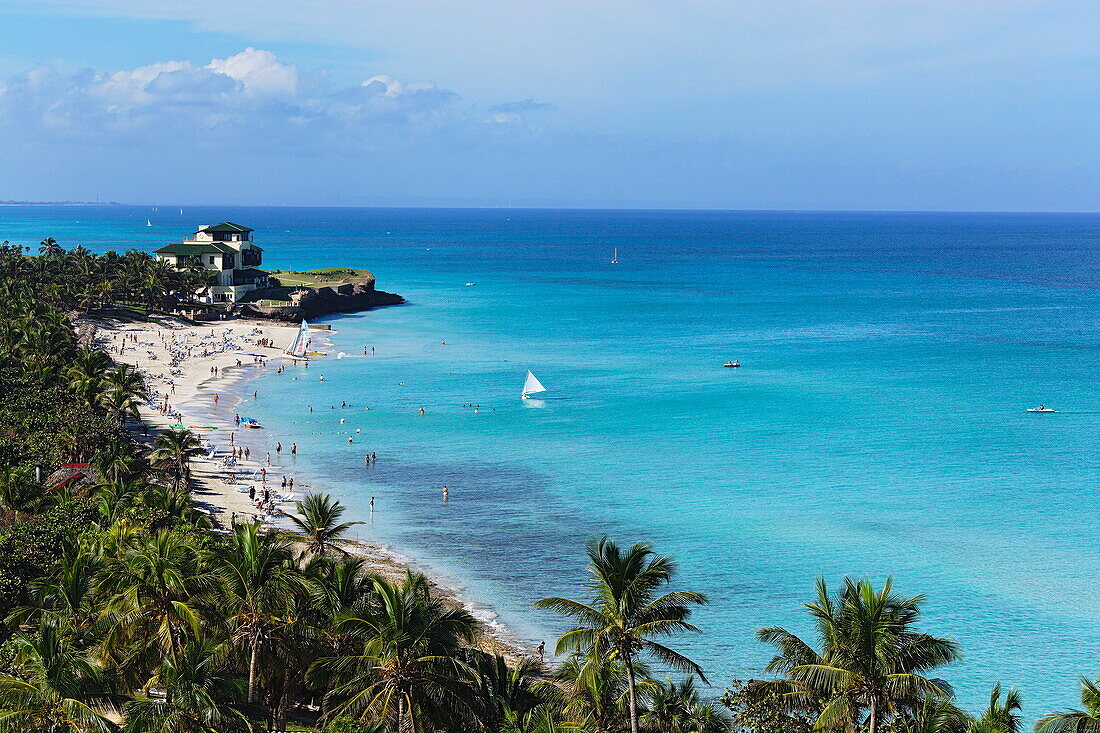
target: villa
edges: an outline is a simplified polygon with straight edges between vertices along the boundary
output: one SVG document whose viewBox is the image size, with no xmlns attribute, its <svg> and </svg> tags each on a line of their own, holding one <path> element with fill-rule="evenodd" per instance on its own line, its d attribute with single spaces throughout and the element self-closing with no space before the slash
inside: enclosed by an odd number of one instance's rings
<svg viewBox="0 0 1100 733">
<path fill-rule="evenodd" d="M 217 278 L 213 286 L 207 289 L 205 299 L 209 302 L 235 302 L 248 292 L 268 286 L 268 274 L 257 268 L 262 262 L 262 250 L 253 243 L 251 229 L 228 221 L 217 224 L 199 226 L 193 237 L 184 239 L 182 243 L 166 245 L 155 251 L 158 260 L 166 261 L 177 269 L 185 269 L 198 264 L 205 270 L 217 272 Z"/>
</svg>

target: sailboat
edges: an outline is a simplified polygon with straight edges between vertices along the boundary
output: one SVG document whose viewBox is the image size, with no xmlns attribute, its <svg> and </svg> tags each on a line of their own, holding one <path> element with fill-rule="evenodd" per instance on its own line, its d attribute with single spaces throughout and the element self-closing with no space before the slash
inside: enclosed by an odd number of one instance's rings
<svg viewBox="0 0 1100 733">
<path fill-rule="evenodd" d="M 184 215 L 182 214 L 184 213 L 182 208 L 180 208 L 179 213 L 180 216 Z"/>
<path fill-rule="evenodd" d="M 147 221 L 146 225 L 147 227 L 151 227 L 152 225 L 150 220 L 148 218 Z"/>
<path fill-rule="evenodd" d="M 540 381 L 536 378 L 530 370 L 528 370 L 521 395 L 521 399 L 530 399 L 530 395 L 547 391 Z"/>
<path fill-rule="evenodd" d="M 611 262 L 611 264 L 618 264 L 617 255 L 617 248 L 613 248 L 613 256 Z"/>
<path fill-rule="evenodd" d="M 308 322 L 303 319 L 293 341 L 283 353 L 288 358 L 300 361 L 308 361 L 307 350 L 310 339 L 308 334 L 309 328 Z"/>
</svg>

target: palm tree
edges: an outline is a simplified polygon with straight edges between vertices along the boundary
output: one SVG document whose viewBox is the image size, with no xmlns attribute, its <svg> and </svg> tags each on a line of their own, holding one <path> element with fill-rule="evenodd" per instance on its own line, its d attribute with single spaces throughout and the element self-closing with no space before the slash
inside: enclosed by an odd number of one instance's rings
<svg viewBox="0 0 1100 733">
<path fill-rule="evenodd" d="M 478 706 L 477 717 L 483 727 L 491 731 L 501 730 L 508 720 L 521 720 L 544 703 L 536 688 L 540 685 L 544 672 L 542 665 L 528 656 L 511 665 L 500 655 L 488 654 L 479 650 L 469 649 L 464 655 L 471 672 L 471 683 Z"/>
<path fill-rule="evenodd" d="M 573 652 L 551 674 L 552 685 L 540 689 L 552 707 L 561 711 L 562 715 L 570 721 L 570 727 L 576 726 L 583 730 L 590 730 L 596 733 L 619 733 L 622 729 L 622 718 L 628 715 L 626 702 L 628 697 L 626 668 L 621 660 L 604 658 L 578 652 Z M 643 663 L 636 663 L 636 675 L 642 678 L 647 677 Z"/>
<path fill-rule="evenodd" d="M 322 555 L 331 549 L 339 549 L 339 545 L 348 541 L 343 537 L 351 527 L 363 523 L 359 521 L 340 523 L 340 519 L 346 510 L 344 506 L 327 494 L 314 494 L 306 497 L 305 501 L 296 502 L 296 508 L 301 516 L 290 515 L 289 518 L 299 531 L 288 536 L 306 544 L 307 551 L 316 555 Z"/>
<path fill-rule="evenodd" d="M 236 525 L 228 547 L 214 555 L 215 566 L 223 584 L 221 594 L 227 618 L 234 624 L 233 640 L 243 644 L 248 651 L 248 702 L 255 702 L 260 649 L 265 639 L 286 620 L 283 611 L 287 608 L 288 596 L 303 585 L 303 580 L 292 564 L 292 555 L 289 543 L 277 535 L 261 535 L 257 524 Z"/>
<path fill-rule="evenodd" d="M 127 418 L 139 419 L 139 403 L 133 394 L 120 389 L 111 388 L 100 396 L 100 403 L 115 420 L 120 428 L 124 425 Z"/>
<path fill-rule="evenodd" d="M 824 579 L 817 580 L 817 601 L 806 606 L 815 622 L 821 645 L 820 651 L 779 626 L 759 630 L 756 637 L 777 647 L 779 652 L 766 669 L 786 675 L 779 683 L 788 702 L 812 711 L 819 701 L 826 703 L 817 718 L 816 727 L 832 729 L 850 728 L 865 715 L 869 733 L 875 733 L 880 722 L 903 706 L 918 704 L 926 697 L 949 699 L 953 693 L 947 682 L 926 677 L 923 673 L 958 660 L 961 654 L 955 641 L 920 633 L 915 628 L 925 596 L 907 598 L 894 593 L 890 578 L 877 593 L 869 581 L 846 579 L 835 600 L 829 596 Z"/>
<path fill-rule="evenodd" d="M 0 731 L 24 732 L 33 731 L 97 733 L 116 730 L 116 726 L 101 713 L 114 710 L 113 698 L 105 693 L 98 669 L 84 656 L 65 643 L 53 623 L 42 624 L 36 636 L 17 634 L 13 640 L 18 671 L 16 675 L 0 674 Z"/>
<path fill-rule="evenodd" d="M 136 398 L 148 399 L 148 394 L 143 377 L 137 370 L 127 364 L 121 364 L 103 373 L 103 380 L 108 389 L 121 391 Z"/>
<path fill-rule="evenodd" d="M 63 248 L 51 237 L 46 237 L 40 242 L 39 251 L 40 255 L 45 258 L 52 258 L 57 257 L 64 253 Z"/>
<path fill-rule="evenodd" d="M 109 559 L 99 580 L 97 591 L 106 596 L 102 614 L 106 632 L 100 645 L 102 655 L 117 662 L 120 666 L 135 665 L 137 673 L 154 657 L 176 658 L 188 641 L 201 635 L 202 620 L 200 610 L 203 600 L 214 589 L 215 579 L 202 563 L 197 549 L 186 536 L 164 530 L 155 535 L 136 542 L 133 548 L 122 547 L 119 556 Z"/>
<path fill-rule="evenodd" d="M 998 683 L 992 688 L 989 706 L 980 717 L 973 721 L 969 728 L 969 733 L 1019 733 L 1021 722 L 1020 712 L 1022 705 L 1020 693 L 1014 688 L 1009 689 L 1002 700 L 1002 685 Z"/>
<path fill-rule="evenodd" d="M 358 653 L 320 658 L 314 664 L 309 675 L 311 680 L 332 685 L 325 697 L 329 717 L 347 714 L 356 717 L 387 718 L 400 732 L 423 730 L 424 720 L 446 715 L 457 723 L 470 723 L 473 713 L 469 682 L 470 670 L 459 658 L 460 645 L 472 641 L 477 622 L 464 609 L 448 608 L 431 595 L 426 579 L 421 575 L 408 572 L 401 583 L 391 583 L 383 579 L 374 579 L 377 604 L 375 608 L 364 608 L 361 613 L 340 619 L 334 630 L 360 640 Z"/>
<path fill-rule="evenodd" d="M 156 440 L 150 457 L 154 462 L 166 467 L 177 488 L 185 487 L 190 480 L 189 460 L 205 453 L 197 436 L 186 428 L 165 430 Z"/>
<path fill-rule="evenodd" d="M 670 582 L 675 572 L 675 564 L 670 557 L 655 555 L 650 545 L 638 542 L 624 554 L 615 542 L 604 536 L 588 543 L 590 603 L 557 597 L 544 599 L 534 604 L 576 620 L 577 625 L 558 640 L 556 654 L 576 651 L 602 658 L 617 658 L 624 664 L 627 676 L 631 733 L 639 733 L 636 660 L 640 653 L 647 653 L 668 666 L 697 674 L 706 682 L 704 672 L 696 663 L 668 647 L 653 640 L 656 636 L 666 636 L 685 631 L 699 632 L 698 628 L 688 622 L 692 605 L 706 604 L 708 598 L 704 594 L 688 591 L 674 591 L 658 596 L 656 591 Z"/>
<path fill-rule="evenodd" d="M 1072 709 L 1047 715 L 1039 719 L 1035 725 L 1035 733 L 1100 733 L 1100 680 L 1093 681 L 1083 677 L 1080 680 L 1080 696 L 1083 710 Z"/>
<path fill-rule="evenodd" d="M 241 684 L 225 669 L 215 645 L 197 642 L 186 645 L 177 658 L 164 659 L 148 684 L 163 689 L 163 697 L 140 696 L 124 706 L 126 717 L 125 733 L 251 733 L 254 729 L 247 717 L 230 701 L 239 697 Z"/>
<path fill-rule="evenodd" d="M 680 684 L 669 680 L 664 683 L 657 682 L 651 685 L 647 691 L 648 702 L 647 711 L 641 715 L 641 722 L 646 729 L 663 733 L 724 733 L 731 730 L 732 724 L 728 716 L 713 702 L 702 700 L 692 677 L 688 676 Z"/>
</svg>

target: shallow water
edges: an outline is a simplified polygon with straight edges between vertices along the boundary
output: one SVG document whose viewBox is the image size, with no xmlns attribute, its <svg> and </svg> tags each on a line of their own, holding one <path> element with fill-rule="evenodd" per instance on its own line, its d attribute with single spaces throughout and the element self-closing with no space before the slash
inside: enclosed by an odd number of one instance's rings
<svg viewBox="0 0 1100 733">
<path fill-rule="evenodd" d="M 47 235 L 96 250 L 172 242 L 198 224 L 230 219 L 256 228 L 266 267 L 358 266 L 375 271 L 381 288 L 406 295 L 409 305 L 332 318 L 334 350 L 350 355 L 261 377 L 254 412 L 265 421 L 267 440 L 299 443 L 296 469 L 341 497 L 365 524 L 360 536 L 391 545 L 464 584 L 467 593 L 528 639 L 552 638 L 562 622 L 529 609 L 537 597 L 579 593 L 585 538 L 605 531 L 625 543 L 643 539 L 680 560 L 682 585 L 709 593 L 713 603 L 697 615 L 705 634 L 679 643 L 718 683 L 760 674 L 770 650 L 753 639 L 755 629 L 777 623 L 808 633 L 804 610 L 818 574 L 835 583 L 846 573 L 882 580 L 892 573 L 901 592 L 928 594 L 926 629 L 961 641 L 967 661 L 943 672 L 969 707 L 978 707 L 996 680 L 1022 688 L 1028 716 L 1076 703 L 1075 677 L 1100 668 L 1100 594 L 1091 575 L 1100 558 L 1095 532 L 1098 427 L 1100 217 L 1077 215 L 824 214 L 286 209 L 187 209 L 163 207 L 146 229 L 147 208 L 0 208 L 0 237 L 30 244 Z M 528 368 L 549 387 L 545 400 L 523 403 L 518 394 Z M 1054 416 L 1024 412 L 1042 401 L 1061 410 Z M 378 464 L 365 470 L 362 455 L 376 450 Z M 745 368 L 721 368 L 735 357 Z"/>
</svg>

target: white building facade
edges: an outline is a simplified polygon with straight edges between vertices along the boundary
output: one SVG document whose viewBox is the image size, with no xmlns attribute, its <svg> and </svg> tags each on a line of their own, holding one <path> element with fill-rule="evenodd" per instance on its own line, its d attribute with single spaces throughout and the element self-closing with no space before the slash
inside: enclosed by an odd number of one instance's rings
<svg viewBox="0 0 1100 733">
<path fill-rule="evenodd" d="M 169 263 L 177 269 L 187 269 L 200 265 L 205 270 L 217 273 L 215 284 L 207 290 L 204 299 L 208 302 L 235 302 L 247 293 L 268 286 L 268 274 L 258 269 L 262 261 L 262 249 L 253 244 L 252 229 L 229 222 L 223 222 L 218 224 L 200 226 L 193 236 L 177 244 L 170 244 L 155 251 L 157 258 Z"/>
</svg>

